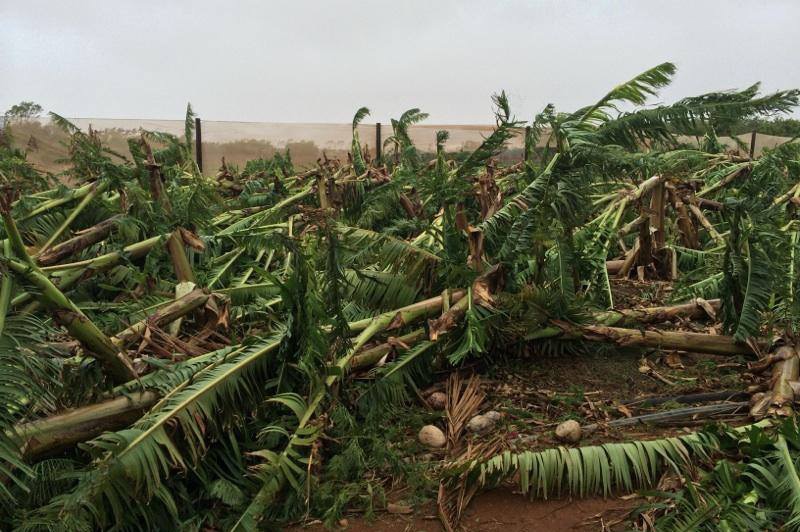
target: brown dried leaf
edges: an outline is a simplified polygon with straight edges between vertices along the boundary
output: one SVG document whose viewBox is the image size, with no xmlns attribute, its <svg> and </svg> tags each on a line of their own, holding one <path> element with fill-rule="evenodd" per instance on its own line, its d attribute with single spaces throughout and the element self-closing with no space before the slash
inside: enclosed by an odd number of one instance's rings
<svg viewBox="0 0 800 532">
<path fill-rule="evenodd" d="M 706 300 L 702 298 L 696 298 L 697 305 L 701 307 L 705 312 L 709 318 L 713 320 L 716 319 L 716 312 L 713 306 Z"/>
<path fill-rule="evenodd" d="M 673 369 L 685 369 L 683 364 L 680 356 L 677 352 L 673 351 L 666 354 L 664 360 L 667 366 Z"/>
<path fill-rule="evenodd" d="M 624 405 L 620 404 L 621 405 L 617 405 L 617 410 L 628 418 L 629 418 L 633 417 L 633 412 Z"/>
<path fill-rule="evenodd" d="M 397 312 L 385 330 L 392 330 L 402 328 L 405 324 L 403 317 L 401 312 Z"/>
<path fill-rule="evenodd" d="M 205 251 L 205 245 L 203 241 L 194 233 L 184 228 L 180 227 L 179 229 L 180 235 L 184 243 L 188 246 L 198 251 Z"/>
</svg>

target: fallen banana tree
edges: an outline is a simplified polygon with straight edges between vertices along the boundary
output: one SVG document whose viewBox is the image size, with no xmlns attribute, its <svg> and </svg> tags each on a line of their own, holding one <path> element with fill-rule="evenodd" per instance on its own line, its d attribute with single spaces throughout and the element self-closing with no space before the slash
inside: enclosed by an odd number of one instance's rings
<svg viewBox="0 0 800 532">
<path fill-rule="evenodd" d="M 3 225 L 0 294 L 0 396 L 8 406 L 0 417 L 2 528 L 85 529 L 201 527 L 249 531 L 302 516 L 320 516 L 333 525 L 348 505 L 380 505 L 387 470 L 400 478 L 409 470 L 388 434 L 405 420 L 399 413 L 414 404 L 419 390 L 449 371 L 493 369 L 519 345 L 604 343 L 621 347 L 760 357 L 749 369 L 773 374 L 759 389 L 765 408 L 752 411 L 759 416 L 787 414 L 797 380 L 797 353 L 781 348 L 769 353 L 769 340 L 793 346 L 796 249 L 797 143 L 788 143 L 756 159 L 713 149 L 717 126 L 743 118 L 791 110 L 799 98 L 796 90 L 758 96 L 757 88 L 685 99 L 673 105 L 644 106 L 647 98 L 669 83 L 676 67 L 665 62 L 618 86 L 592 104 L 569 114 L 546 108 L 527 128 L 513 116 L 505 93 L 494 96 L 496 127 L 475 149 L 455 158 L 447 152 L 447 132 L 436 133 L 436 154 L 429 160 L 415 148 L 409 129 L 426 117 L 418 108 L 398 117 L 379 157 L 372 157 L 357 135 L 366 107 L 354 116 L 352 150 L 346 162 L 323 156 L 316 167 L 297 172 L 287 152 L 249 162 L 241 169 L 224 162 L 216 177 L 202 176 L 193 160 L 194 116 L 189 107 L 183 136 L 144 131 L 131 138 L 124 158 L 109 153 L 96 131 L 83 131 L 56 114 L 51 121 L 68 135 L 69 178 L 78 185 L 2 197 Z M 652 485 L 666 465 L 684 472 L 711 457 L 711 435 L 502 456 L 498 446 L 465 445 L 462 427 L 481 393 L 462 394 L 452 385 L 447 415 L 448 456 L 457 476 L 441 478 L 440 512 L 445 525 L 454 528 L 471 493 L 517 471 L 531 492 L 604 493 Z M 0 145 L 3 174 L 11 183 L 29 183 L 33 169 L 13 147 Z M 514 135 L 524 135 L 524 158 L 507 165 L 498 162 Z M 708 145 L 677 149 L 679 133 L 705 133 Z M 637 306 L 657 292 L 658 307 L 632 308 L 620 287 L 638 289 Z M 687 321 L 710 321 L 721 335 L 681 331 Z"/>
<path fill-rule="evenodd" d="M 138 392 L 60 414 L 44 419 L 27 423 L 16 428 L 16 434 L 24 443 L 21 449 L 22 455 L 29 459 L 36 459 L 70 447 L 93 438 L 104 432 L 118 429 L 133 422 L 158 401 L 158 394 L 153 392 Z"/>
<path fill-rule="evenodd" d="M 114 216 L 105 220 L 90 228 L 88 228 L 76 233 L 73 237 L 58 244 L 45 251 L 39 249 L 36 259 L 37 264 L 41 266 L 51 266 L 56 264 L 105 239 L 116 226 L 121 217 L 119 216 Z"/>
<path fill-rule="evenodd" d="M 157 389 L 148 388 L 145 380 L 144 385 L 146 391 L 136 392 L 27 424 L 17 427 L 16 431 L 22 441 L 23 453 L 32 457 L 50 453 L 73 444 L 91 439 L 106 431 L 118 429 L 127 425 L 159 400 L 159 393 Z M 451 304 L 463 299 L 464 291 L 455 291 L 447 296 L 443 295 L 386 313 L 378 317 L 350 323 L 349 330 L 361 332 L 354 345 L 353 353 L 361 353 L 338 363 L 341 368 L 357 367 L 352 362 L 360 356 L 369 356 L 369 350 L 359 351 L 360 347 L 378 332 L 389 331 L 420 320 L 440 312 L 445 301 Z M 148 326 L 164 325 L 201 307 L 212 295 L 200 289 L 196 290 L 163 306 L 146 318 L 118 333 L 109 340 L 120 348 L 137 340 Z M 194 360 L 193 364 L 199 363 L 201 357 Z M 91 421 L 97 417 L 97 424 Z"/>
<path fill-rule="evenodd" d="M 613 343 L 622 347 L 637 347 L 727 355 L 757 355 L 752 346 L 739 342 L 734 337 L 679 331 L 647 330 L 638 330 L 600 325 L 577 326 L 559 321 L 555 326 L 531 333 L 524 339 L 529 340 L 539 340 L 549 338 L 577 339 L 602 342 Z"/>
</svg>

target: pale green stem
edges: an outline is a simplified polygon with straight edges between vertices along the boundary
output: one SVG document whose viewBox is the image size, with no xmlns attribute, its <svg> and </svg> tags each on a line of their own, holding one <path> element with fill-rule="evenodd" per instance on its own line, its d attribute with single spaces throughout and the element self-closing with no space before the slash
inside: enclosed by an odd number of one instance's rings
<svg viewBox="0 0 800 532">
<path fill-rule="evenodd" d="M 34 217 L 47 211 L 77 199 L 83 198 L 90 193 L 94 186 L 93 182 L 79 188 L 71 190 L 63 197 L 50 200 L 40 205 L 21 218 L 20 221 L 24 221 Z"/>
<path fill-rule="evenodd" d="M 0 337 L 5 329 L 5 323 L 10 303 L 13 286 L 13 279 L 10 272 L 5 272 L 0 283 Z M 9 240 L 6 240 L 3 247 L 5 256 L 10 258 L 12 255 L 11 245 Z"/>
<path fill-rule="evenodd" d="M 149 238 L 145 240 L 125 247 L 120 251 L 111 252 L 94 258 L 76 262 L 50 266 L 41 268 L 44 271 L 59 271 L 76 269 L 81 268 L 89 268 L 96 269 L 110 266 L 118 264 L 124 257 L 137 258 L 148 253 L 154 247 L 160 242 L 164 240 L 168 235 L 162 235 Z"/>
<path fill-rule="evenodd" d="M 61 225 L 53 233 L 45 243 L 39 250 L 37 256 L 42 254 L 48 250 L 69 227 L 76 218 L 96 197 L 104 192 L 108 187 L 107 182 L 105 181 L 94 187 L 92 189 L 70 213 Z"/>
</svg>

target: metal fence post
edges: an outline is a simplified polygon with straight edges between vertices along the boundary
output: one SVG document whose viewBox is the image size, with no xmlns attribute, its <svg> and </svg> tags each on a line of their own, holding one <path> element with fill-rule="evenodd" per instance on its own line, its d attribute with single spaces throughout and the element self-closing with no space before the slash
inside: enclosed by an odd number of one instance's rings
<svg viewBox="0 0 800 532">
<path fill-rule="evenodd" d="M 377 164 L 380 164 L 382 155 L 382 150 L 381 127 L 381 123 L 377 121 L 376 126 L 376 160 Z"/>
<path fill-rule="evenodd" d="M 196 161 L 198 168 L 201 174 L 203 172 L 202 145 L 201 119 L 197 117 L 195 119 L 195 147 Z"/>
</svg>

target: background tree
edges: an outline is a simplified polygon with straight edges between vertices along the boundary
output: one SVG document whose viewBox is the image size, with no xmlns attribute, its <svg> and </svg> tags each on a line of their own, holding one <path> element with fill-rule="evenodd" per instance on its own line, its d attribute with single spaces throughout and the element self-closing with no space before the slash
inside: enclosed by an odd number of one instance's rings
<svg viewBox="0 0 800 532">
<path fill-rule="evenodd" d="M 7 119 L 21 118 L 26 119 L 38 117 L 43 111 L 42 106 L 32 101 L 22 101 L 8 109 L 4 114 Z"/>
</svg>

